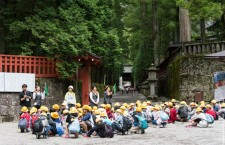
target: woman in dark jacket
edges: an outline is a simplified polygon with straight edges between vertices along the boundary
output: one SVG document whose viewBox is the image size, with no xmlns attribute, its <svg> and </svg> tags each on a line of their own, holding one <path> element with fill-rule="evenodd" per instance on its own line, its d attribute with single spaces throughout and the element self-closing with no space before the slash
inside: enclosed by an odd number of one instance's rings
<svg viewBox="0 0 225 145">
<path fill-rule="evenodd" d="M 90 105 L 91 107 L 96 106 L 98 106 L 99 100 L 99 92 L 97 90 L 96 86 L 92 86 L 92 88 L 90 89 L 92 89 L 89 95 Z"/>
<path fill-rule="evenodd" d="M 106 86 L 104 94 L 104 104 L 108 104 L 112 105 L 111 98 L 112 100 L 112 92 L 109 86 Z"/>
</svg>

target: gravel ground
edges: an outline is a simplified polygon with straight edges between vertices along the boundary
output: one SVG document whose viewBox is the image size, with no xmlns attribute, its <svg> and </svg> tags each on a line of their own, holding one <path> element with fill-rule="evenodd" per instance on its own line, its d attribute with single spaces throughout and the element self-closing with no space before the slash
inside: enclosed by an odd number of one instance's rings
<svg viewBox="0 0 225 145">
<path fill-rule="evenodd" d="M 30 133 L 20 133 L 17 127 L 17 123 L 4 123 L 0 124 L 0 145 L 45 145 L 43 144 L 50 145 L 72 145 L 76 144 L 83 145 L 109 145 L 113 144 L 118 145 L 118 144 L 123 145 L 127 144 L 132 145 L 144 145 L 142 144 L 149 145 L 225 145 L 225 120 L 219 120 L 214 123 L 210 128 L 186 128 L 185 126 L 187 123 L 176 122 L 175 124 L 170 124 L 165 128 L 156 128 L 151 126 L 146 130 L 146 134 L 143 135 L 139 134 L 131 134 L 123 136 L 121 135 L 117 135 L 111 139 L 107 138 L 103 139 L 98 137 L 84 138 L 81 136 L 77 139 L 67 139 L 60 137 L 51 137 L 47 139 L 36 139 L 36 137 Z"/>
</svg>

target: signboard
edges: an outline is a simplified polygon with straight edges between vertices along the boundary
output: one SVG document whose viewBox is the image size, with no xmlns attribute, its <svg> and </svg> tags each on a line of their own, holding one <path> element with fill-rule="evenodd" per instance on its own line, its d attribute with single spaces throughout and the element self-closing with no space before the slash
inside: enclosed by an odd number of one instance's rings
<svg viewBox="0 0 225 145">
<path fill-rule="evenodd" d="M 35 89 L 35 74 L 25 73 L 7 73 L 1 72 L 0 75 L 0 92 L 21 92 L 23 83 L 24 84 L 27 84 L 29 92 L 30 91 L 34 91 Z"/>
<path fill-rule="evenodd" d="M 221 101 L 225 99 L 225 72 L 216 72 L 215 74 L 214 72 L 214 77 L 213 77 L 215 89 L 214 97 L 216 99 L 214 100 Z"/>
<path fill-rule="evenodd" d="M 4 77 L 4 73 L 0 73 L 0 92 L 3 92 L 5 90 L 4 87 L 5 82 L 3 81 L 5 81 Z"/>
</svg>

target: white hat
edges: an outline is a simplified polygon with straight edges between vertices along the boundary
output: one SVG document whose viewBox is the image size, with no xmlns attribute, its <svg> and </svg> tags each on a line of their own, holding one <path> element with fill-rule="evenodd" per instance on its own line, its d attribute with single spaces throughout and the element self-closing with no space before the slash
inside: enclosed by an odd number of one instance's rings
<svg viewBox="0 0 225 145">
<path fill-rule="evenodd" d="M 67 88 L 70 89 L 70 88 L 73 89 L 73 86 L 71 85 Z"/>
</svg>

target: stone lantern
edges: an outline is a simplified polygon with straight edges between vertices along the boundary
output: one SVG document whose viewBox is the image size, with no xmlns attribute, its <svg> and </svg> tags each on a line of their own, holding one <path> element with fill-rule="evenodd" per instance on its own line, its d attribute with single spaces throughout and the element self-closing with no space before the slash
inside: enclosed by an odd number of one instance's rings
<svg viewBox="0 0 225 145">
<path fill-rule="evenodd" d="M 158 80 L 157 77 L 157 70 L 154 64 L 151 64 L 150 68 L 148 70 L 147 68 L 148 74 L 148 79 L 147 79 L 149 83 L 149 89 L 150 87 L 149 92 L 150 95 L 148 95 L 152 98 L 153 98 L 157 97 L 156 92 L 156 85 Z"/>
</svg>

